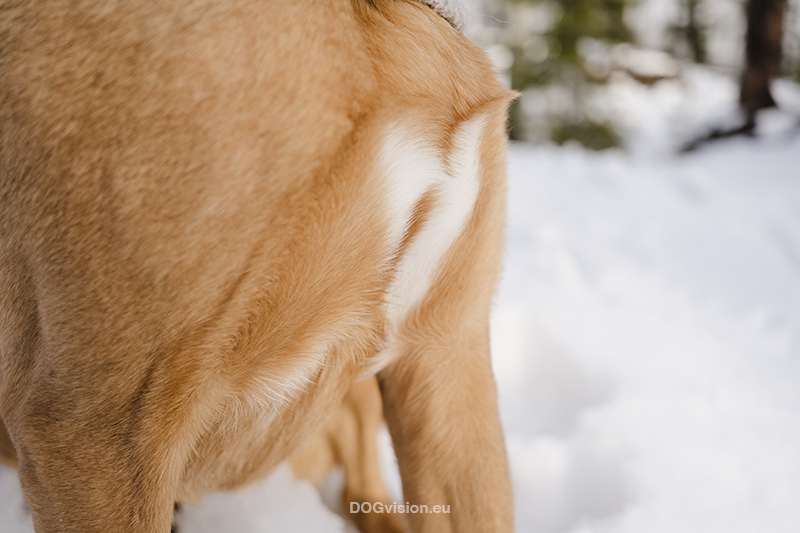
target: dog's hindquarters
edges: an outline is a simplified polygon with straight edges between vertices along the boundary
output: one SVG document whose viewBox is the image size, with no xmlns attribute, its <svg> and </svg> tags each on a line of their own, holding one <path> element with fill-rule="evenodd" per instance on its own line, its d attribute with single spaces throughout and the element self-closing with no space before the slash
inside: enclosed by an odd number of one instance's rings
<svg viewBox="0 0 800 533">
<path fill-rule="evenodd" d="M 411 524 L 424 531 L 509 529 L 508 478 L 488 357 L 488 312 L 499 263 L 502 234 L 504 113 L 509 94 L 499 85 L 482 53 L 420 3 L 401 0 L 249 1 L 221 4 L 177 0 L 168 4 L 23 3 L 1 10 L 0 145 L 0 244 L 15 252 L 0 256 L 0 278 L 14 287 L 0 296 L 3 325 L 0 407 L 18 454 L 23 486 L 39 531 L 167 531 L 175 499 L 192 499 L 218 487 L 230 488 L 266 473 L 319 425 L 359 374 L 378 371 L 408 501 L 420 505 L 446 505 L 451 513 L 409 515 Z"/>
</svg>

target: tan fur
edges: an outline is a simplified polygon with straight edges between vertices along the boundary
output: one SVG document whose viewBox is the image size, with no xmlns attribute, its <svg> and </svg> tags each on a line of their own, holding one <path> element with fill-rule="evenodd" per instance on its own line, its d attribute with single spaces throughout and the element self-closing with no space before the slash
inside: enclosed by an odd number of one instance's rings
<svg viewBox="0 0 800 533">
<path fill-rule="evenodd" d="M 345 477 L 345 484 L 342 496 L 342 512 L 353 521 L 363 533 L 401 533 L 406 531 L 403 515 L 395 512 L 377 513 L 350 512 L 351 503 L 379 502 L 388 508 L 392 505 L 381 476 L 377 444 L 378 431 L 383 426 L 382 404 L 377 379 L 371 378 L 354 384 L 344 401 L 324 427 L 290 459 L 290 463 L 296 475 L 301 478 L 307 479 L 319 487 L 335 464 L 343 465 Z"/>
<path fill-rule="evenodd" d="M 0 413 L 16 450 L 21 480 L 38 532 L 167 532 L 174 501 L 193 501 L 212 490 L 232 488 L 264 476 L 315 432 L 388 340 L 384 298 L 400 252 L 386 247 L 387 220 L 372 171 L 386 125 L 403 119 L 447 158 L 457 126 L 480 112 L 490 117 L 480 147 L 481 176 L 477 205 L 426 296 L 392 339 L 395 360 L 379 373 L 385 414 L 396 447 L 406 502 L 451 505 L 451 514 L 406 515 L 413 531 L 509 531 L 512 527 L 509 479 L 489 358 L 488 315 L 502 248 L 504 177 L 504 116 L 509 94 L 499 85 L 483 54 L 423 4 L 404 0 L 269 0 L 137 2 L 84 0 L 0 1 Z"/>
</svg>

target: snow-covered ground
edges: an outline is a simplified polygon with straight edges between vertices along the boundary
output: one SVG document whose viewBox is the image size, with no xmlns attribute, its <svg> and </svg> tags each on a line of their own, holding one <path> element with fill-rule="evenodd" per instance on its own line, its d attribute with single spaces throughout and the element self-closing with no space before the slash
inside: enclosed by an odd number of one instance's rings
<svg viewBox="0 0 800 533">
<path fill-rule="evenodd" d="M 664 81 L 649 90 L 625 79 L 617 79 L 599 104 L 609 106 L 623 124 L 630 150 L 594 154 L 574 146 L 511 146 L 507 262 L 493 323 L 495 367 L 515 489 L 518 532 L 713 533 L 800 532 L 800 131 L 790 126 L 800 115 L 800 91 L 791 84 L 779 84 L 775 92 L 788 112 L 765 115 L 759 139 L 734 139 L 709 145 L 690 155 L 674 156 L 672 148 L 702 126 L 725 118 L 734 107 L 736 83 L 711 71 L 688 70 L 681 80 Z M 233 494 L 216 494 L 179 514 L 181 533 L 343 531 L 345 523 L 327 509 L 311 486 L 294 480 L 287 466 L 263 483 Z M 33 531 L 14 472 L 0 467 L 0 533 Z M 396 473 L 389 472 L 391 485 L 397 487 Z"/>
<path fill-rule="evenodd" d="M 507 271 L 495 318 L 494 336 L 497 374 L 515 484 L 519 531 L 710 532 L 800 531 L 800 182 L 800 138 L 780 143 L 737 140 L 679 160 L 664 158 L 637 160 L 617 154 L 589 154 L 579 150 L 513 148 L 511 162 L 511 217 Z"/>
<path fill-rule="evenodd" d="M 611 86 L 606 102 L 626 125 L 631 152 L 590 153 L 574 146 L 565 148 L 512 146 L 510 161 L 509 227 L 506 273 L 497 304 L 493 333 L 495 362 L 516 493 L 517 529 L 521 532 L 800 532 L 800 170 L 799 89 L 787 83 L 775 87 L 785 111 L 765 115 L 759 125 L 761 139 L 735 139 L 708 145 L 692 155 L 676 157 L 672 148 L 705 125 L 728 121 L 737 95 L 734 81 L 706 70 L 689 69 L 679 81 L 665 81 L 648 90 L 623 78 Z"/>
</svg>

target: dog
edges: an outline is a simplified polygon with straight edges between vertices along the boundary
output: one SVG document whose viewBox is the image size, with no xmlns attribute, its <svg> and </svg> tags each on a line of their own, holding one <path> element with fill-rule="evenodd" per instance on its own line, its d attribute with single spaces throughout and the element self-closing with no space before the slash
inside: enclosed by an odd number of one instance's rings
<svg viewBox="0 0 800 533">
<path fill-rule="evenodd" d="M 510 481 L 489 354 L 489 312 L 501 262 L 504 223 L 506 111 L 513 94 L 501 85 L 485 55 L 426 4 L 413 0 L 174 0 L 167 2 L 104 0 L 3 0 L 0 6 L 0 292 L 0 448 L 7 462 L 16 464 L 37 532 L 169 532 L 175 502 L 191 502 L 214 490 L 232 489 L 263 477 L 308 442 L 325 425 L 355 382 L 376 376 L 401 475 L 406 503 L 451 511 L 404 514 L 411 532 L 513 530 Z"/>
</svg>

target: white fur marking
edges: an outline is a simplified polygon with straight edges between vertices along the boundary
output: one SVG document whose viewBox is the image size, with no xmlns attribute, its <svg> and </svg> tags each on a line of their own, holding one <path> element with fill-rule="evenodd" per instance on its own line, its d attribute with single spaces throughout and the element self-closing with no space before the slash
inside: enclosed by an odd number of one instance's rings
<svg viewBox="0 0 800 533">
<path fill-rule="evenodd" d="M 388 348 L 374 358 L 368 373 L 375 373 L 388 364 L 393 356 L 391 348 L 393 338 L 405 320 L 422 301 L 429 290 L 448 252 L 461 233 L 474 208 L 480 185 L 480 144 L 485 122 L 485 116 L 479 116 L 462 123 L 454 137 L 454 148 L 446 167 L 432 149 L 415 140 L 406 139 L 394 132 L 389 136 L 381 155 L 389 188 L 390 242 L 396 250 L 410 224 L 414 208 L 426 191 L 432 190 L 434 194 L 434 205 L 422 228 L 409 245 L 399 263 L 387 296 L 387 314 L 389 322 Z"/>
<path fill-rule="evenodd" d="M 417 204 L 422 196 L 433 186 L 443 182 L 446 177 L 446 170 L 436 151 L 422 142 L 405 129 L 398 128 L 387 136 L 379 156 L 380 179 L 384 180 L 386 191 L 386 211 L 389 219 L 388 244 L 391 250 L 397 250 L 405 235 Z"/>
</svg>

